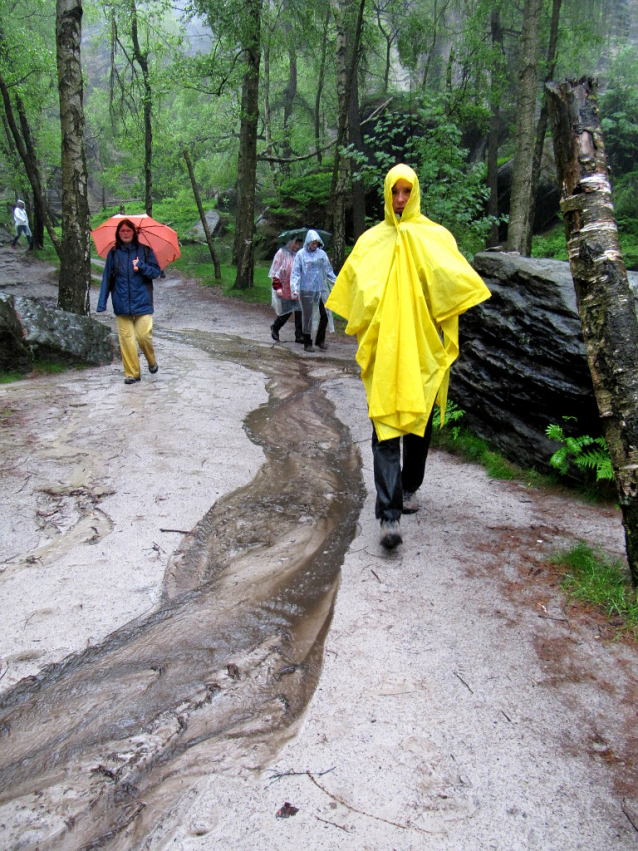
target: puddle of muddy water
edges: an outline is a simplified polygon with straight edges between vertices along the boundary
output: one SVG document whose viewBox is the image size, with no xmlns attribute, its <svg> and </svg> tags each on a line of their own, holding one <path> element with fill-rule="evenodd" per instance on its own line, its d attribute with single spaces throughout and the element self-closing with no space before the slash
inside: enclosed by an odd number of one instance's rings
<svg viewBox="0 0 638 851">
<path fill-rule="evenodd" d="M 212 772 L 257 768 L 292 732 L 317 683 L 343 556 L 355 533 L 356 521 L 364 495 L 357 453 L 308 363 L 275 350 L 267 364 L 263 362 L 264 349 L 230 338 L 191 333 L 186 340 L 212 354 L 269 373 L 269 402 L 249 415 L 245 426 L 250 437 L 262 446 L 268 460 L 249 485 L 219 500 L 187 537 L 168 565 L 161 603 L 151 615 L 130 623 L 93 648 L 48 668 L 5 693 L 0 703 L 0 836 L 6 849 L 129 849 L 141 846 L 160 818 L 197 779 Z M 329 361 L 321 366 L 329 374 Z"/>
</svg>

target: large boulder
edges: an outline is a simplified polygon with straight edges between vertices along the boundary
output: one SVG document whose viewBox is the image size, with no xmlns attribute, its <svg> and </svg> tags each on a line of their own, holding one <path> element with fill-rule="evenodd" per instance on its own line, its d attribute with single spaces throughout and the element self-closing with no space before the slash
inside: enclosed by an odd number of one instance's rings
<svg viewBox="0 0 638 851">
<path fill-rule="evenodd" d="M 13 297 L 0 293 L 0 372 L 20 372 L 25 373 L 31 371 L 31 351 L 25 339 L 22 327 L 15 310 Z"/>
<path fill-rule="evenodd" d="M 520 465 L 546 471 L 550 469 L 549 458 L 558 447 L 545 436 L 545 429 L 550 422 L 564 425 L 563 416 L 576 417 L 578 422 L 570 421 L 566 429 L 576 434 L 600 435 L 602 430 L 586 356 L 572 276 L 568 262 L 524 258 L 514 254 L 486 252 L 475 255 L 474 266 L 489 287 L 493 297 L 463 316 L 460 321 L 461 355 L 452 370 L 450 396 L 466 413 L 465 420 L 476 433 L 500 449 L 504 455 Z M 638 292 L 638 274 L 629 273 L 634 292 Z"/>
<path fill-rule="evenodd" d="M 223 234 L 224 228 L 222 220 L 217 210 L 207 210 L 205 216 L 208 227 L 212 237 L 217 237 Z M 203 224 L 200 220 L 191 230 L 192 237 L 198 241 L 205 242 L 206 240 Z"/>
<path fill-rule="evenodd" d="M 32 358 L 51 358 L 70 365 L 89 364 L 98 365 L 113 362 L 113 347 L 109 328 L 90 317 L 77 315 L 43 305 L 34 299 L 0 293 L 0 363 L 3 369 L 29 371 Z"/>
</svg>

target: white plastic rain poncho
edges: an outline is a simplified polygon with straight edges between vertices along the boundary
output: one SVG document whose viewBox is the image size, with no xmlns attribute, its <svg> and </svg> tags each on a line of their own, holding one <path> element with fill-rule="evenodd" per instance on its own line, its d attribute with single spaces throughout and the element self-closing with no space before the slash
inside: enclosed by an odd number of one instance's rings
<svg viewBox="0 0 638 851">
<path fill-rule="evenodd" d="M 458 316 L 491 295 L 481 279 L 458 250 L 453 236 L 443 227 L 423 216 L 420 211 L 420 190 L 417 175 L 407 165 L 397 165 L 386 176 L 384 188 L 384 220 L 361 236 L 340 273 L 326 305 L 349 321 L 345 333 L 357 335 L 359 344 L 357 357 L 367 396 L 369 413 L 380 441 L 410 433 L 423 436 L 435 400 L 441 406 L 443 423 L 448 388 L 450 367 L 458 355 Z M 412 186 L 409 200 L 399 222 L 392 207 L 392 187 L 402 177 Z"/>
<path fill-rule="evenodd" d="M 300 309 L 299 301 L 291 296 L 290 280 L 296 254 L 292 249 L 296 242 L 294 238 L 277 251 L 268 274 L 271 279 L 277 278 L 281 283 L 281 290 L 272 289 L 272 306 L 279 317 Z"/>
<path fill-rule="evenodd" d="M 291 277 L 291 292 L 293 296 L 298 296 L 300 292 L 305 295 L 301 300 L 303 306 L 312 302 L 312 327 L 314 332 L 318 324 L 319 312 L 319 301 L 326 303 L 336 278 L 329 259 L 323 248 L 323 242 L 315 230 L 309 230 L 306 235 L 303 248 L 296 254 Z M 330 331 L 334 331 L 334 319 L 328 310 L 328 327 Z M 308 247 L 311 242 L 318 242 L 319 246 L 312 252 Z M 304 314 L 304 333 L 308 333 L 307 329 L 309 325 L 308 319 Z M 311 300 L 308 294 L 312 294 Z"/>
</svg>

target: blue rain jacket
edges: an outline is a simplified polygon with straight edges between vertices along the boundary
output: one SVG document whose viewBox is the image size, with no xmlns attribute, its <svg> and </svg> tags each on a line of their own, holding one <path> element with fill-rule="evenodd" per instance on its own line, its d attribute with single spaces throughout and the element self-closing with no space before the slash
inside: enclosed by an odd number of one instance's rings
<svg viewBox="0 0 638 851">
<path fill-rule="evenodd" d="M 115 268 L 115 284 L 111 294 L 113 310 L 116 315 L 135 316 L 153 314 L 152 284 L 147 280 L 159 277 L 161 270 L 154 253 L 148 246 L 130 244 L 108 251 L 97 308 L 97 312 L 105 312 L 109 294 L 109 281 L 112 269 Z M 135 257 L 139 257 L 138 272 L 134 272 L 133 261 Z"/>
</svg>

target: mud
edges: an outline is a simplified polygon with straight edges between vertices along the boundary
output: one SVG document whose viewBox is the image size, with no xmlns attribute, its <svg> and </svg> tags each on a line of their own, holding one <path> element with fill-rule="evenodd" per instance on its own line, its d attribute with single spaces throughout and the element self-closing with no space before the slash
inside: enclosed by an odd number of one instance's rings
<svg viewBox="0 0 638 851">
<path fill-rule="evenodd" d="M 313 693 L 321 667 L 322 645 L 330 621 L 340 565 L 353 536 L 363 494 L 357 452 L 308 366 L 281 353 L 264 366 L 258 362 L 262 351 L 237 339 L 200 334 L 187 334 L 180 341 L 220 358 L 269 372 L 269 402 L 253 411 L 246 420 L 247 434 L 264 449 L 267 460 L 249 485 L 219 500 L 189 534 L 169 562 L 160 606 L 150 615 L 127 625 L 102 642 L 6 692 L 0 704 L 0 790 L 0 819 L 16 826 L 4 836 L 8 848 L 131 848 L 173 804 L 175 793 L 207 772 L 212 763 L 219 770 L 230 770 L 237 755 L 250 749 L 258 735 L 261 758 L 281 745 Z M 16 815 L 27 810 L 36 816 L 32 825 Z"/>
</svg>

